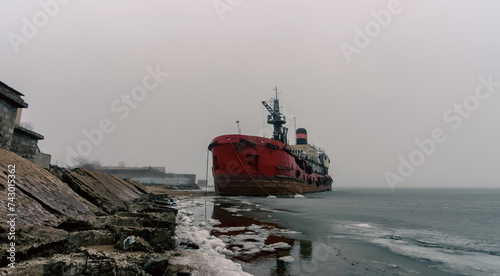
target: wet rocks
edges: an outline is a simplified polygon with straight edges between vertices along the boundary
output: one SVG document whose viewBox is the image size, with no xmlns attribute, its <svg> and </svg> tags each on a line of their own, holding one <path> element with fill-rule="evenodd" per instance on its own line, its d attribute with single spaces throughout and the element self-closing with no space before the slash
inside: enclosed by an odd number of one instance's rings
<svg viewBox="0 0 500 276">
<path fill-rule="evenodd" d="M 15 198 L 11 203 L 17 203 L 16 213 L 19 218 L 16 225 L 19 227 L 26 227 L 38 225 L 56 226 L 67 219 L 72 219 L 78 221 L 87 221 L 93 219 L 95 216 L 85 203 L 89 203 L 86 200 L 69 188 L 67 184 L 63 182 L 46 170 L 39 168 L 33 163 L 25 159 L 14 153 L 0 149 L 0 204 L 7 207 L 8 195 L 9 191 L 7 186 L 8 166 L 11 165 L 15 166 Z"/>
<path fill-rule="evenodd" d="M 189 241 L 189 242 L 186 243 L 185 246 L 186 249 L 199 249 L 200 247 L 195 243 Z"/>
<path fill-rule="evenodd" d="M 136 181 L 130 182 L 124 180 L 117 177 L 100 172 L 90 171 L 83 169 L 75 169 L 71 171 L 62 168 L 52 169 L 71 189 L 96 206 L 99 207 L 102 212 L 107 214 L 128 210 L 124 202 L 135 200 L 148 193 L 146 188 Z"/>
<path fill-rule="evenodd" d="M 164 256 L 156 256 L 152 255 L 145 261 L 143 266 L 143 270 L 152 275 L 165 275 L 168 269 L 169 265 L 169 258 Z"/>
<path fill-rule="evenodd" d="M 79 231 L 70 233 L 68 237 L 68 241 L 69 241 L 78 247 L 82 246 L 103 245 L 109 245 L 114 243 L 115 239 L 115 235 L 109 231 L 105 230 L 88 230 L 86 231 Z"/>
<path fill-rule="evenodd" d="M 0 150 L 0 204 L 6 207 L 8 202 L 15 203 L 17 217 L 15 230 L 16 256 L 15 268 L 7 267 L 8 262 L 6 256 L 8 242 L 6 233 L 12 231 L 4 220 L 0 227 L 0 241 L 2 245 L 0 255 L 0 275 L 173 275 L 187 268 L 169 265 L 169 257 L 176 245 L 175 236 L 177 210 L 163 204 L 157 204 L 154 197 L 138 182 L 129 182 L 107 174 L 80 169 L 70 170 L 55 168 L 49 171 L 36 167 L 33 163 L 11 152 Z M 16 167 L 16 183 L 14 200 L 7 186 L 9 173 L 7 169 L 13 163 Z M 166 200 L 158 197 L 157 201 Z"/>
</svg>

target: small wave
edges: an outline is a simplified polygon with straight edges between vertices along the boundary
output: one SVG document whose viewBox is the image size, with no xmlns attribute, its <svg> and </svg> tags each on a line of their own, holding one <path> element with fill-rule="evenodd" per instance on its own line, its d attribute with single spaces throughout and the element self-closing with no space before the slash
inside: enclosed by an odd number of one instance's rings
<svg viewBox="0 0 500 276">
<path fill-rule="evenodd" d="M 359 224 L 353 224 L 353 226 L 364 228 L 373 228 L 372 226 L 366 223 L 361 223 Z"/>
<path fill-rule="evenodd" d="M 391 235 L 384 237 L 386 238 L 394 240 L 402 240 L 402 237 L 394 234 L 395 235 Z"/>
<path fill-rule="evenodd" d="M 495 271 L 500 271 L 500 253 L 497 246 L 466 238 L 442 233 L 436 231 L 407 229 L 390 229 L 377 225 L 361 222 L 345 222 L 343 225 L 348 232 L 350 237 L 368 241 L 369 242 L 388 249 L 397 254 L 407 256 L 422 261 L 429 262 L 429 264 L 443 271 L 454 273 L 474 275 L 500 275 Z"/>
<path fill-rule="evenodd" d="M 465 251 L 462 249 L 450 249 L 437 244 L 427 243 L 413 243 L 411 239 L 402 240 L 389 238 L 377 238 L 370 241 L 373 243 L 385 247 L 398 254 L 409 256 L 418 259 L 432 261 L 438 269 L 439 268 L 444 271 L 463 273 L 483 272 L 486 276 L 499 269 L 500 257 L 482 252 L 477 252 Z M 481 269 L 477 269 L 480 263 Z"/>
</svg>

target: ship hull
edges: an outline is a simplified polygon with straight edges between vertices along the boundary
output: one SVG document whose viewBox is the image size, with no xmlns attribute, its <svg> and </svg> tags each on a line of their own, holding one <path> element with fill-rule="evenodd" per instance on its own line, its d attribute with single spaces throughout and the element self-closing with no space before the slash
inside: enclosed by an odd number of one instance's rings
<svg viewBox="0 0 500 276">
<path fill-rule="evenodd" d="M 217 195 L 226 196 L 257 196 L 280 195 L 289 195 L 319 192 L 330 191 L 331 187 L 326 186 L 306 185 L 303 181 L 288 179 L 284 179 L 276 177 L 269 177 L 269 179 L 263 177 L 255 176 L 252 178 L 240 175 L 217 175 L 214 177 L 215 181 L 215 190 Z"/>
<path fill-rule="evenodd" d="M 215 191 L 217 195 L 226 196 L 257 196 L 280 195 L 289 195 L 327 191 L 332 189 L 332 178 L 328 175 L 315 173 L 308 170 L 308 162 L 294 155 L 283 143 L 270 139 L 255 136 L 235 135 L 226 135 L 215 138 L 208 147 L 212 151 L 213 165 L 212 170 L 214 178 Z"/>
</svg>

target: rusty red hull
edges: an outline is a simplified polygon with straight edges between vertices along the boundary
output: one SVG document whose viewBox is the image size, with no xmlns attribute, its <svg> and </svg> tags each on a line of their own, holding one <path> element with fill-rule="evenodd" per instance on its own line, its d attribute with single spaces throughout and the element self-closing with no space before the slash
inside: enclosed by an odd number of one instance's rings
<svg viewBox="0 0 500 276">
<path fill-rule="evenodd" d="M 235 135 L 224 135 L 213 139 L 209 147 L 212 152 L 213 164 L 212 170 L 213 174 L 216 194 L 226 196 L 252 196 L 285 195 L 319 192 L 331 190 L 333 179 L 328 175 L 317 174 L 311 171 L 307 160 L 303 160 L 292 153 L 288 147 L 279 141 L 255 136 Z"/>
</svg>

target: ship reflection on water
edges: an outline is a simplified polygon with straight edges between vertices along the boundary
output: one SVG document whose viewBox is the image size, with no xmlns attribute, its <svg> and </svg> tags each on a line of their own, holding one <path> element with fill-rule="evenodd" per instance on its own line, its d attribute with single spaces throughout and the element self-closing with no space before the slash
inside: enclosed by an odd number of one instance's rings
<svg viewBox="0 0 500 276">
<path fill-rule="evenodd" d="M 219 238 L 225 242 L 227 249 L 231 252 L 227 252 L 231 259 L 238 262 L 251 273 L 259 272 L 270 273 L 270 275 L 290 275 L 293 266 L 301 262 L 307 262 L 311 260 L 313 252 L 313 243 L 307 240 L 295 239 L 300 233 L 291 231 L 271 222 L 267 222 L 255 219 L 255 215 L 258 211 L 261 215 L 267 213 L 270 218 L 274 212 L 243 201 L 222 197 L 214 198 L 214 205 L 212 215 L 212 219 L 218 220 L 221 224 L 215 225 L 210 234 Z"/>
</svg>

